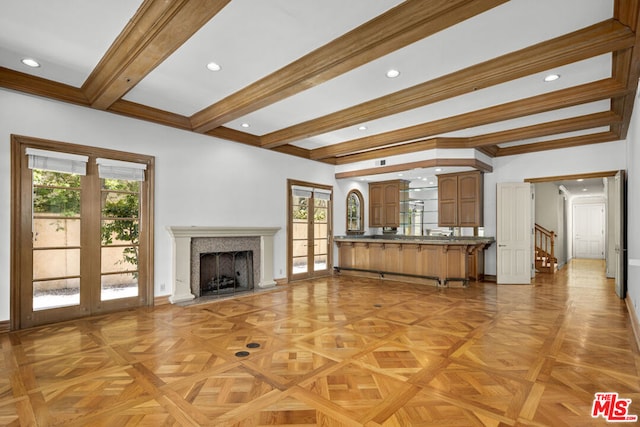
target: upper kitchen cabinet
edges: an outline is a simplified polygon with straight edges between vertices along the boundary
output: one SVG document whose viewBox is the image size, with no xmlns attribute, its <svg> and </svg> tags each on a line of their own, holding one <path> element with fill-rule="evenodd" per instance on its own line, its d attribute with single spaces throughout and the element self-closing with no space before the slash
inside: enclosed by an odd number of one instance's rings
<svg viewBox="0 0 640 427">
<path fill-rule="evenodd" d="M 391 181 L 378 182 L 369 184 L 369 206 L 370 210 L 369 219 L 369 227 L 400 227 L 400 216 L 402 211 L 402 205 L 406 200 L 407 195 L 405 190 L 408 188 L 408 182 L 403 180 L 395 180 Z"/>
<path fill-rule="evenodd" d="M 483 174 L 479 171 L 438 175 L 438 225 L 442 227 L 479 227 L 483 226 Z"/>
</svg>

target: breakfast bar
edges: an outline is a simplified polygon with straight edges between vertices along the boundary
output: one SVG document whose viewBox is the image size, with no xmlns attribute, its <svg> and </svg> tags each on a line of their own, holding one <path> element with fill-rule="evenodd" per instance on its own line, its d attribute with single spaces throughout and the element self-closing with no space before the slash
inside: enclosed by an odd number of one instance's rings
<svg viewBox="0 0 640 427">
<path fill-rule="evenodd" d="M 466 287 L 470 280 L 483 280 L 484 266 L 483 251 L 495 241 L 492 237 L 459 237 L 383 235 L 369 235 L 367 236 L 340 236 L 333 238 L 339 250 L 338 265 L 333 268 L 341 274 L 362 275 L 371 277 L 432 283 L 441 286 L 448 286 L 450 282 L 460 282 Z"/>
</svg>

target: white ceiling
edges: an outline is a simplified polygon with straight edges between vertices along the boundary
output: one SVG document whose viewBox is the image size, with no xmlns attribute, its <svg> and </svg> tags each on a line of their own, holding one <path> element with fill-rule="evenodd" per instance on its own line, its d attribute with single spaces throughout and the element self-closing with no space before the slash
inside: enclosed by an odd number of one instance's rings
<svg viewBox="0 0 640 427">
<path fill-rule="evenodd" d="M 261 0 L 232 0 L 189 39 L 141 79 L 122 99 L 187 118 L 237 92 L 401 4 L 400 0 Z M 320 84 L 308 84 L 309 88 L 231 120 L 224 127 L 259 137 L 406 89 L 479 63 L 573 32 L 614 17 L 614 0 L 511 0 L 425 38 L 362 65 Z M 110 47 L 140 8 L 159 0 L 3 0 L 0 16 L 0 67 L 81 88 Z M 514 101 L 612 77 L 612 53 L 605 53 L 590 58 L 398 113 L 299 138 L 289 144 L 309 151 L 459 115 Z M 469 137 L 611 110 L 611 101 L 604 100 L 458 129 L 447 133 L 421 136 Z M 503 148 L 607 131 L 609 125 L 496 144 Z M 42 63 L 40 68 L 28 68 L 19 61 L 30 56 Z M 550 72 L 560 73 L 561 79 L 548 83 L 542 80 Z M 206 64 L 213 60 L 223 68 L 217 72 L 207 71 Z M 384 73 L 393 67 L 402 73 L 395 79 L 387 78 Z M 437 2 L 425 2 L 425 8 Z"/>
<path fill-rule="evenodd" d="M 604 178 L 588 178 L 586 179 L 582 179 L 562 180 L 553 183 L 564 188 L 567 194 L 572 197 L 604 197 L 605 191 Z"/>
</svg>

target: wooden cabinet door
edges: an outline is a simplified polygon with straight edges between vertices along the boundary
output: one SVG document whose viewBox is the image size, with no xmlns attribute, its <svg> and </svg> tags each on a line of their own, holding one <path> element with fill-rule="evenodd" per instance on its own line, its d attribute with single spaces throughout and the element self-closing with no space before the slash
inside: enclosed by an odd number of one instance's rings
<svg viewBox="0 0 640 427">
<path fill-rule="evenodd" d="M 475 172 L 464 173 L 458 174 L 458 225 L 464 227 L 473 227 L 482 226 L 483 221 L 482 184 L 482 173 L 473 171 Z"/>
<path fill-rule="evenodd" d="M 384 211 L 383 202 L 383 185 L 380 183 L 370 183 L 369 186 L 369 227 L 382 227 L 384 218 L 383 211 Z"/>
<path fill-rule="evenodd" d="M 384 198 L 383 221 L 383 226 L 388 227 L 399 227 L 400 209 L 400 190 L 398 182 L 388 182 L 384 184 Z"/>
<path fill-rule="evenodd" d="M 438 225 L 442 227 L 452 227 L 458 225 L 458 180 L 456 175 L 440 175 L 438 178 Z"/>
</svg>

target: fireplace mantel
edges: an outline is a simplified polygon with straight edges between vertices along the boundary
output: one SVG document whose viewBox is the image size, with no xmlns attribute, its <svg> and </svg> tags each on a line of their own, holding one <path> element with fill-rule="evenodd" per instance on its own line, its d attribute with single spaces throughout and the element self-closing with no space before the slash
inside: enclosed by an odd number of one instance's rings
<svg viewBox="0 0 640 427">
<path fill-rule="evenodd" d="M 191 239 L 205 237 L 260 237 L 260 267 L 258 287 L 263 288 L 275 286 L 273 270 L 273 258 L 274 250 L 273 237 L 281 227 L 219 227 L 197 226 L 169 226 L 167 229 L 172 238 L 173 264 L 173 276 L 172 293 L 169 299 L 171 303 L 183 302 L 196 298 L 191 291 Z"/>
</svg>

